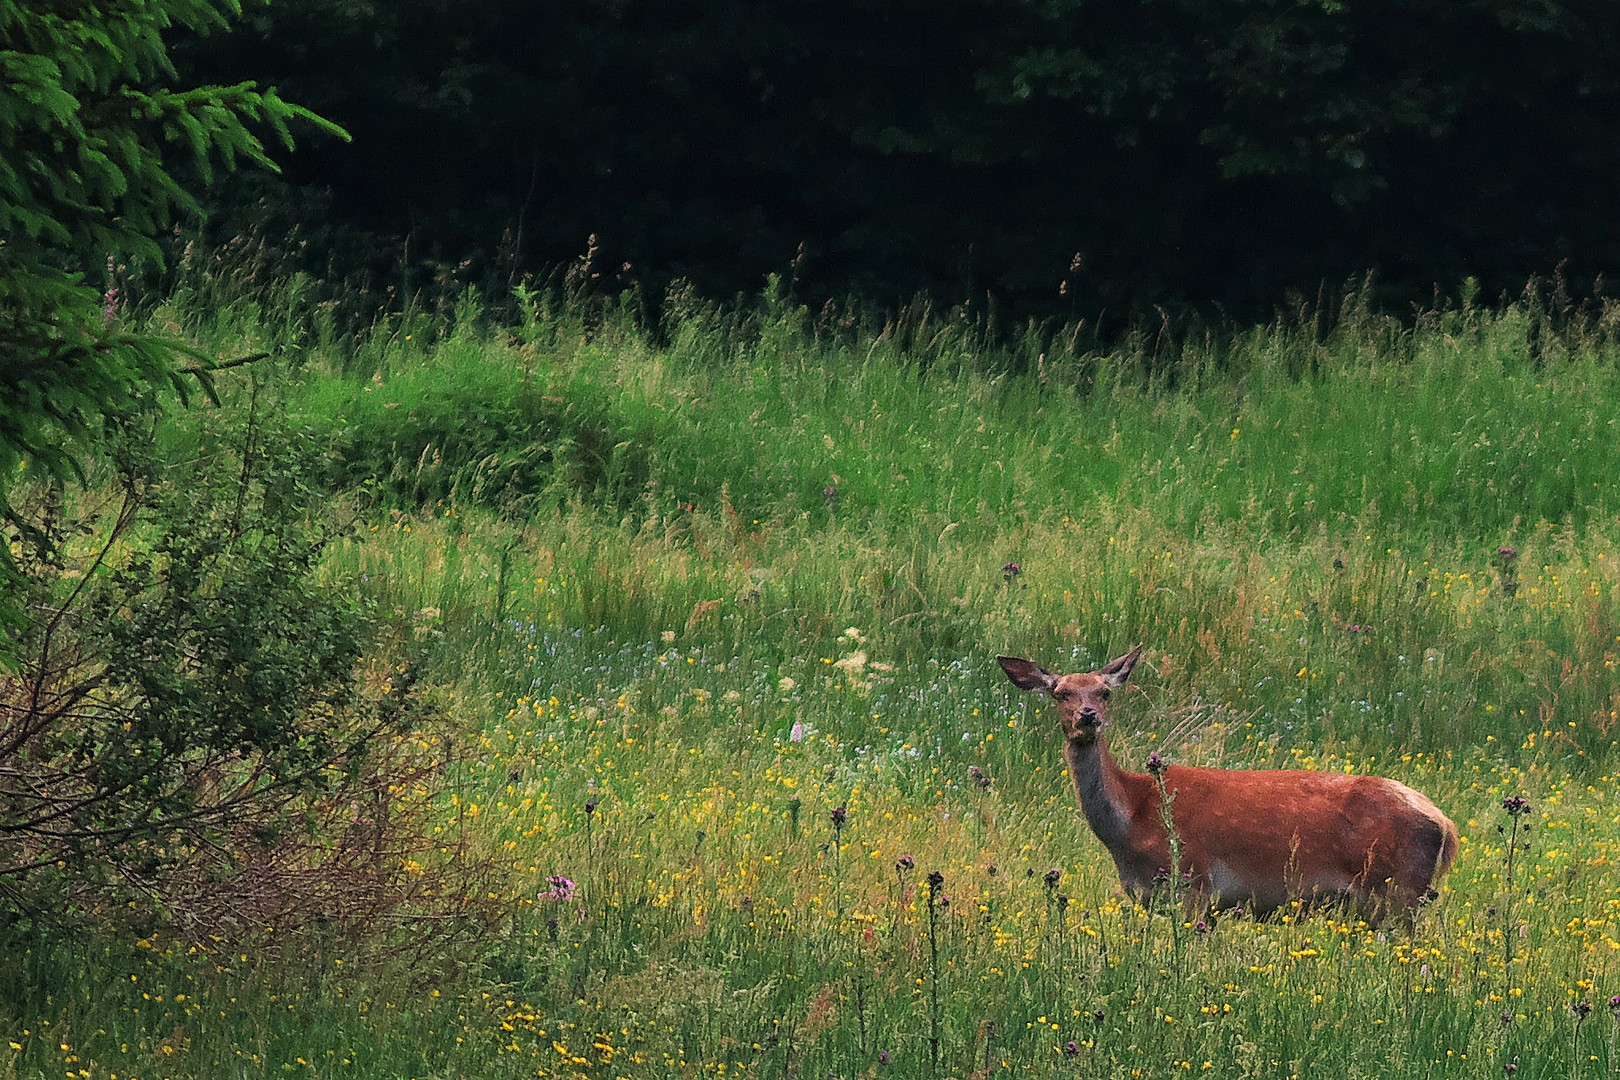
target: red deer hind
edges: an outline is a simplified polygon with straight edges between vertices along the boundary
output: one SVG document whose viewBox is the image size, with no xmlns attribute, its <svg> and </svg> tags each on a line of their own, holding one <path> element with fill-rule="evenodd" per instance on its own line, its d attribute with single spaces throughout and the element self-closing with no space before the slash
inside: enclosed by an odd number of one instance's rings
<svg viewBox="0 0 1620 1080">
<path fill-rule="evenodd" d="M 1181 870 L 1189 875 L 1193 897 L 1221 909 L 1242 906 L 1261 915 L 1297 898 L 1312 904 L 1348 900 L 1370 921 L 1389 915 L 1406 915 L 1432 895 L 1432 885 L 1450 866 L 1459 845 L 1456 827 L 1426 796 L 1387 778 L 1298 770 L 1241 770 L 1172 766 L 1161 772 L 1165 791 L 1170 792 L 1172 820 L 1181 845 Z M 1143 650 L 1139 647 L 1095 672 L 1056 675 L 1025 659 L 997 657 L 1008 678 L 1021 689 L 1048 693 L 1055 700 L 1066 741 L 1065 753 L 1078 802 L 1095 834 L 1113 857 L 1122 885 L 1139 902 L 1145 902 L 1171 863 L 1169 835 L 1163 824 L 1159 779 L 1123 770 L 1114 760 L 1103 739 L 1110 692 L 1124 685 Z"/>
</svg>

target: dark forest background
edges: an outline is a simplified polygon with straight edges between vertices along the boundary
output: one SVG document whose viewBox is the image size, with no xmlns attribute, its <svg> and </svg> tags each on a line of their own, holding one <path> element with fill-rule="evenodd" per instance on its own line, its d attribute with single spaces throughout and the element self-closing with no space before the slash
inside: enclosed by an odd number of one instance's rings
<svg viewBox="0 0 1620 1080">
<path fill-rule="evenodd" d="M 596 236 L 596 268 L 654 291 L 681 277 L 714 296 L 758 291 L 767 273 L 792 274 L 799 297 L 858 296 L 889 304 L 922 292 L 947 303 L 994 301 L 1008 309 L 1078 317 L 1189 306 L 1247 319 L 1372 270 L 1383 300 L 1428 302 L 1474 276 L 1490 298 L 1560 268 L 1575 291 L 1601 290 L 1601 273 L 1620 257 L 1620 7 L 1611 0 L 1158 0 L 1130 3 L 1071 0 L 716 2 L 712 0 L 277 0 L 227 34 L 176 43 L 182 78 L 227 83 L 252 77 L 349 129 L 354 142 L 308 137 L 281 177 L 238 175 L 215 208 L 215 227 L 238 230 L 249 216 L 271 232 L 297 225 L 327 269 L 410 276 L 429 266 L 492 286 L 576 260 Z"/>
</svg>

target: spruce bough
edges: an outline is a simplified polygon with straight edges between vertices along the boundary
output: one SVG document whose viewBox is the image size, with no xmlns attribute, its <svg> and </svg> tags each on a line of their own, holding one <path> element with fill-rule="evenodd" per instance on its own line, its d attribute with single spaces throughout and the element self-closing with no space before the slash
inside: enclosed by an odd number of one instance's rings
<svg viewBox="0 0 1620 1080">
<path fill-rule="evenodd" d="M 62 480 L 82 475 L 82 462 L 109 423 L 151 409 L 160 386 L 185 396 L 187 377 L 197 377 L 209 391 L 205 366 L 181 368 L 179 344 L 120 326 L 112 283 L 100 277 L 109 261 L 130 258 L 161 262 L 156 236 L 199 210 L 194 189 L 245 163 L 275 169 L 267 144 L 292 148 L 291 124 L 301 122 L 343 137 L 342 129 L 248 81 L 229 86 L 178 87 L 165 34 L 221 32 L 242 13 L 238 0 L 138 0 L 112 5 L 46 0 L 0 0 L 0 510 L 9 534 L 43 541 L 16 512 L 9 495 L 24 467 Z M 0 544 L 0 661 L 21 618 L 15 599 L 15 570 L 7 544 Z"/>
</svg>

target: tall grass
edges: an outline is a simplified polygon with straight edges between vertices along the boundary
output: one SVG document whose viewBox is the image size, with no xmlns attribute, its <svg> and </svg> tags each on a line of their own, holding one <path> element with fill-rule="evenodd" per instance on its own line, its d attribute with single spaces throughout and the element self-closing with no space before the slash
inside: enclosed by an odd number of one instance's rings
<svg viewBox="0 0 1620 1080">
<path fill-rule="evenodd" d="M 504 933 L 456 966 L 407 974 L 333 955 L 275 971 L 158 936 L 134 943 L 30 944 L 0 1023 L 0 1071 L 152 1075 L 807 1076 L 1183 1076 L 1594 1076 L 1618 1069 L 1608 997 L 1620 993 L 1620 810 L 1616 794 L 1620 580 L 1616 357 L 1608 321 L 1558 337 L 1530 307 L 1437 314 L 1408 330 L 1358 312 L 1325 335 L 1302 321 L 1181 347 L 1176 355 L 1081 349 L 1078 336 L 1036 326 L 1005 344 L 922 307 L 884 325 L 811 318 L 778 296 L 748 316 L 681 300 L 653 335 L 619 314 L 541 303 L 510 333 L 462 325 L 257 375 L 260 395 L 318 438 L 356 527 L 327 557 L 330 578 L 359 589 L 421 649 L 465 724 L 465 767 L 442 804 L 507 869 L 512 913 Z M 1075 812 L 1052 716 L 1006 686 L 990 657 L 1012 651 L 1065 670 L 1094 666 L 1142 641 L 1149 649 L 1110 735 L 1120 760 L 1375 771 L 1423 789 L 1458 821 L 1465 842 L 1440 898 L 1409 933 L 1360 926 L 1343 913 L 1199 925 L 1183 910 L 1122 903 L 1109 860 Z M 1518 795 L 1532 807 L 1510 838 L 1503 800 Z"/>
</svg>

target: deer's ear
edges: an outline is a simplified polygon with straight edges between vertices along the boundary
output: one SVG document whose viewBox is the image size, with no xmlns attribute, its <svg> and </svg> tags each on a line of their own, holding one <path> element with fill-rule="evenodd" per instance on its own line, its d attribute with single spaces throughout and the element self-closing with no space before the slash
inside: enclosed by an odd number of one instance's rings
<svg viewBox="0 0 1620 1080">
<path fill-rule="evenodd" d="M 1111 687 L 1118 688 L 1125 684 L 1133 668 L 1140 657 L 1143 650 L 1142 646 L 1138 646 L 1129 653 L 1114 660 L 1104 667 L 1098 673 Z"/>
<path fill-rule="evenodd" d="M 1013 684 L 1026 691 L 1042 691 L 1051 692 L 1059 678 L 1033 662 L 1023 659 L 998 655 L 997 661 Z"/>
</svg>

